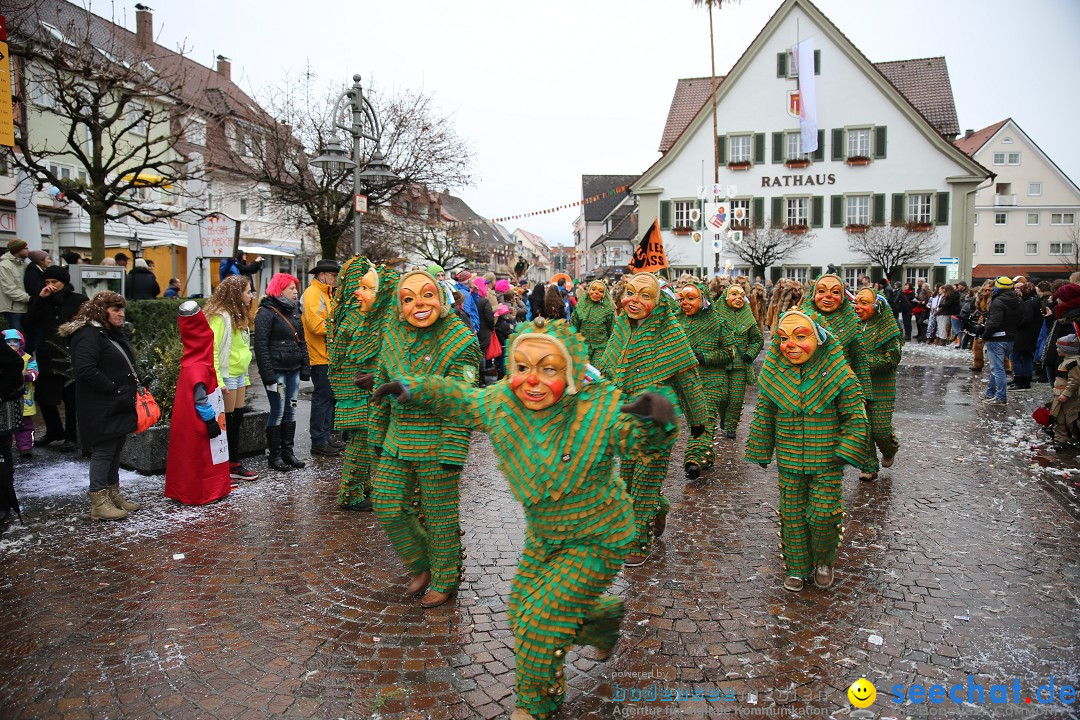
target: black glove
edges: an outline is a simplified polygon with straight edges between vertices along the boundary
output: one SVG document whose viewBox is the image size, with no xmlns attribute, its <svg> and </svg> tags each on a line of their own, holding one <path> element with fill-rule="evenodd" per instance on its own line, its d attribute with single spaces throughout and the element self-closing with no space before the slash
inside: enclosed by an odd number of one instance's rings
<svg viewBox="0 0 1080 720">
<path fill-rule="evenodd" d="M 653 392 L 644 392 L 631 402 L 620 407 L 620 412 L 631 414 L 643 419 L 652 421 L 658 424 L 665 425 L 672 422 L 674 418 L 674 405 L 665 397 Z"/>
<path fill-rule="evenodd" d="M 460 472 L 464 466 L 456 464 L 440 462 L 440 466 L 444 471 L 453 472 Z"/>
<path fill-rule="evenodd" d="M 692 437 L 696 438 L 704 434 L 705 430 L 704 425 L 692 425 L 690 428 L 690 432 Z"/>
<path fill-rule="evenodd" d="M 310 372 L 306 374 L 302 372 L 299 376 L 299 380 L 306 382 L 311 380 L 311 377 Z"/>
<path fill-rule="evenodd" d="M 219 424 L 216 419 L 204 421 L 207 428 L 209 437 L 214 438 L 218 437 L 222 432 Z"/>
<path fill-rule="evenodd" d="M 694 355 L 700 365 L 705 365 L 705 358 L 702 353 L 698 351 L 694 351 Z"/>
<path fill-rule="evenodd" d="M 399 381 L 392 381 L 379 386 L 372 394 L 371 401 L 376 404 L 381 403 L 385 397 L 390 396 L 397 402 L 400 403 L 407 401 L 411 395 L 405 385 Z"/>
<path fill-rule="evenodd" d="M 371 390 L 373 386 L 374 377 L 373 373 L 357 373 L 354 379 L 354 383 L 358 388 L 366 390 Z"/>
<path fill-rule="evenodd" d="M 383 448 L 380 446 L 374 446 L 373 449 L 375 455 L 380 457 L 383 453 Z"/>
<path fill-rule="evenodd" d="M 752 364 L 756 358 L 748 353 L 744 353 L 743 356 L 744 362 L 748 364 Z"/>
</svg>

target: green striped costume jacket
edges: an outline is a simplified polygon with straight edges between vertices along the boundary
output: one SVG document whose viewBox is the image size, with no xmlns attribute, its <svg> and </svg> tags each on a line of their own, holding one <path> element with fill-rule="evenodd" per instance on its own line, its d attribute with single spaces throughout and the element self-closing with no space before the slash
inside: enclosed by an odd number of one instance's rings
<svg viewBox="0 0 1080 720">
<path fill-rule="evenodd" d="M 871 379 L 871 389 L 867 394 L 872 393 L 871 400 L 895 400 L 896 372 L 902 356 L 903 337 L 898 324 L 895 320 L 888 305 L 879 297 L 876 302 L 876 312 L 869 321 L 861 323 L 864 346 L 867 352 Z"/>
</svg>

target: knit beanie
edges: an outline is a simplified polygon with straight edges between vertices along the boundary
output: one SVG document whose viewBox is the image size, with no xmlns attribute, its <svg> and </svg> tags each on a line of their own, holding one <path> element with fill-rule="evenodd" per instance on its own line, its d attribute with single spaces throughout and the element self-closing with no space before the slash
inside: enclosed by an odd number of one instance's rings
<svg viewBox="0 0 1080 720">
<path fill-rule="evenodd" d="M 1075 334 L 1069 334 L 1058 339 L 1056 345 L 1059 355 L 1075 355 L 1080 354 L 1080 342 Z"/>
<path fill-rule="evenodd" d="M 995 289 L 1003 291 L 1012 290 L 1014 286 L 1014 282 L 1011 278 L 1004 276 L 1000 276 L 996 278 L 994 285 Z"/>
</svg>

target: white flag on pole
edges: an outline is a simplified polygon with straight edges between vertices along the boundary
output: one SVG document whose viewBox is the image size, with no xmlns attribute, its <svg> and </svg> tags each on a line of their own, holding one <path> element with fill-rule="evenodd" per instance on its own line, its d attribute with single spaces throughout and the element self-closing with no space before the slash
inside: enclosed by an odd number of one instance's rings
<svg viewBox="0 0 1080 720">
<path fill-rule="evenodd" d="M 815 67 L 814 57 L 815 57 L 813 38 L 809 38 L 792 47 L 793 58 L 798 69 L 798 77 L 800 100 L 800 124 L 801 146 L 802 152 L 808 154 L 815 152 L 818 148 L 818 132 L 816 112 Z"/>
</svg>

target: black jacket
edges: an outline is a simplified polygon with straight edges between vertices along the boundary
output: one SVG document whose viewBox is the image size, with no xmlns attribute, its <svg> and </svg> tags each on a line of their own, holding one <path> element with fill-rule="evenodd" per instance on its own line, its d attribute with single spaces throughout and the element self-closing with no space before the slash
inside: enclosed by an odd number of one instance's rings
<svg viewBox="0 0 1080 720">
<path fill-rule="evenodd" d="M 1013 290 L 1006 290 L 998 293 L 992 300 L 987 317 L 985 330 L 982 337 L 984 341 L 1014 341 L 1021 318 L 1021 303 L 1019 298 Z"/>
<path fill-rule="evenodd" d="M 140 300 L 155 299 L 160 293 L 160 287 L 153 272 L 148 268 L 136 267 L 128 273 L 125 288 L 125 296 L 129 299 L 135 301 Z"/>
<path fill-rule="evenodd" d="M 260 377 L 264 385 L 276 383 L 278 373 L 290 374 L 299 371 L 301 380 L 310 380 L 309 358 L 304 335 L 299 302 L 290 307 L 278 297 L 265 296 L 260 303 L 255 319 L 254 352 Z"/>
<path fill-rule="evenodd" d="M 485 353 L 490 342 L 491 335 L 495 326 L 495 321 L 493 309 L 491 303 L 488 298 L 483 298 L 475 294 L 474 299 L 479 316 L 479 327 L 477 330 L 477 336 L 482 353 Z"/>
<path fill-rule="evenodd" d="M 45 286 L 44 271 L 40 266 L 32 262 L 26 266 L 24 274 L 24 288 L 29 295 L 31 300 L 39 295 L 41 291 Z"/>
<path fill-rule="evenodd" d="M 58 331 L 61 325 L 71 321 L 88 297 L 76 292 L 70 282 L 63 289 L 44 298 L 37 294 L 31 297 L 27 314 L 23 321 L 25 326 L 40 329 L 42 338 L 36 353 L 40 375 L 35 389 L 37 400 L 49 404 L 56 404 L 61 401 L 59 393 L 63 387 L 65 376 L 70 370 L 69 338 L 59 336 Z M 53 381 L 58 381 L 59 387 L 52 387 Z"/>
<path fill-rule="evenodd" d="M 1037 340 L 1042 327 L 1041 307 L 1039 300 L 1036 296 L 1021 297 L 1020 310 L 1020 319 L 1014 342 L 1014 351 L 1021 353 L 1035 353 Z"/>
<path fill-rule="evenodd" d="M 135 396 L 138 381 L 131 368 L 135 361 L 135 353 L 123 330 L 116 328 L 110 330 L 88 323 L 71 334 L 71 355 L 76 385 L 77 417 L 82 447 L 87 449 L 99 443 L 133 433 L 137 427 Z M 119 344 L 123 350 L 116 347 L 110 339 Z"/>
</svg>

